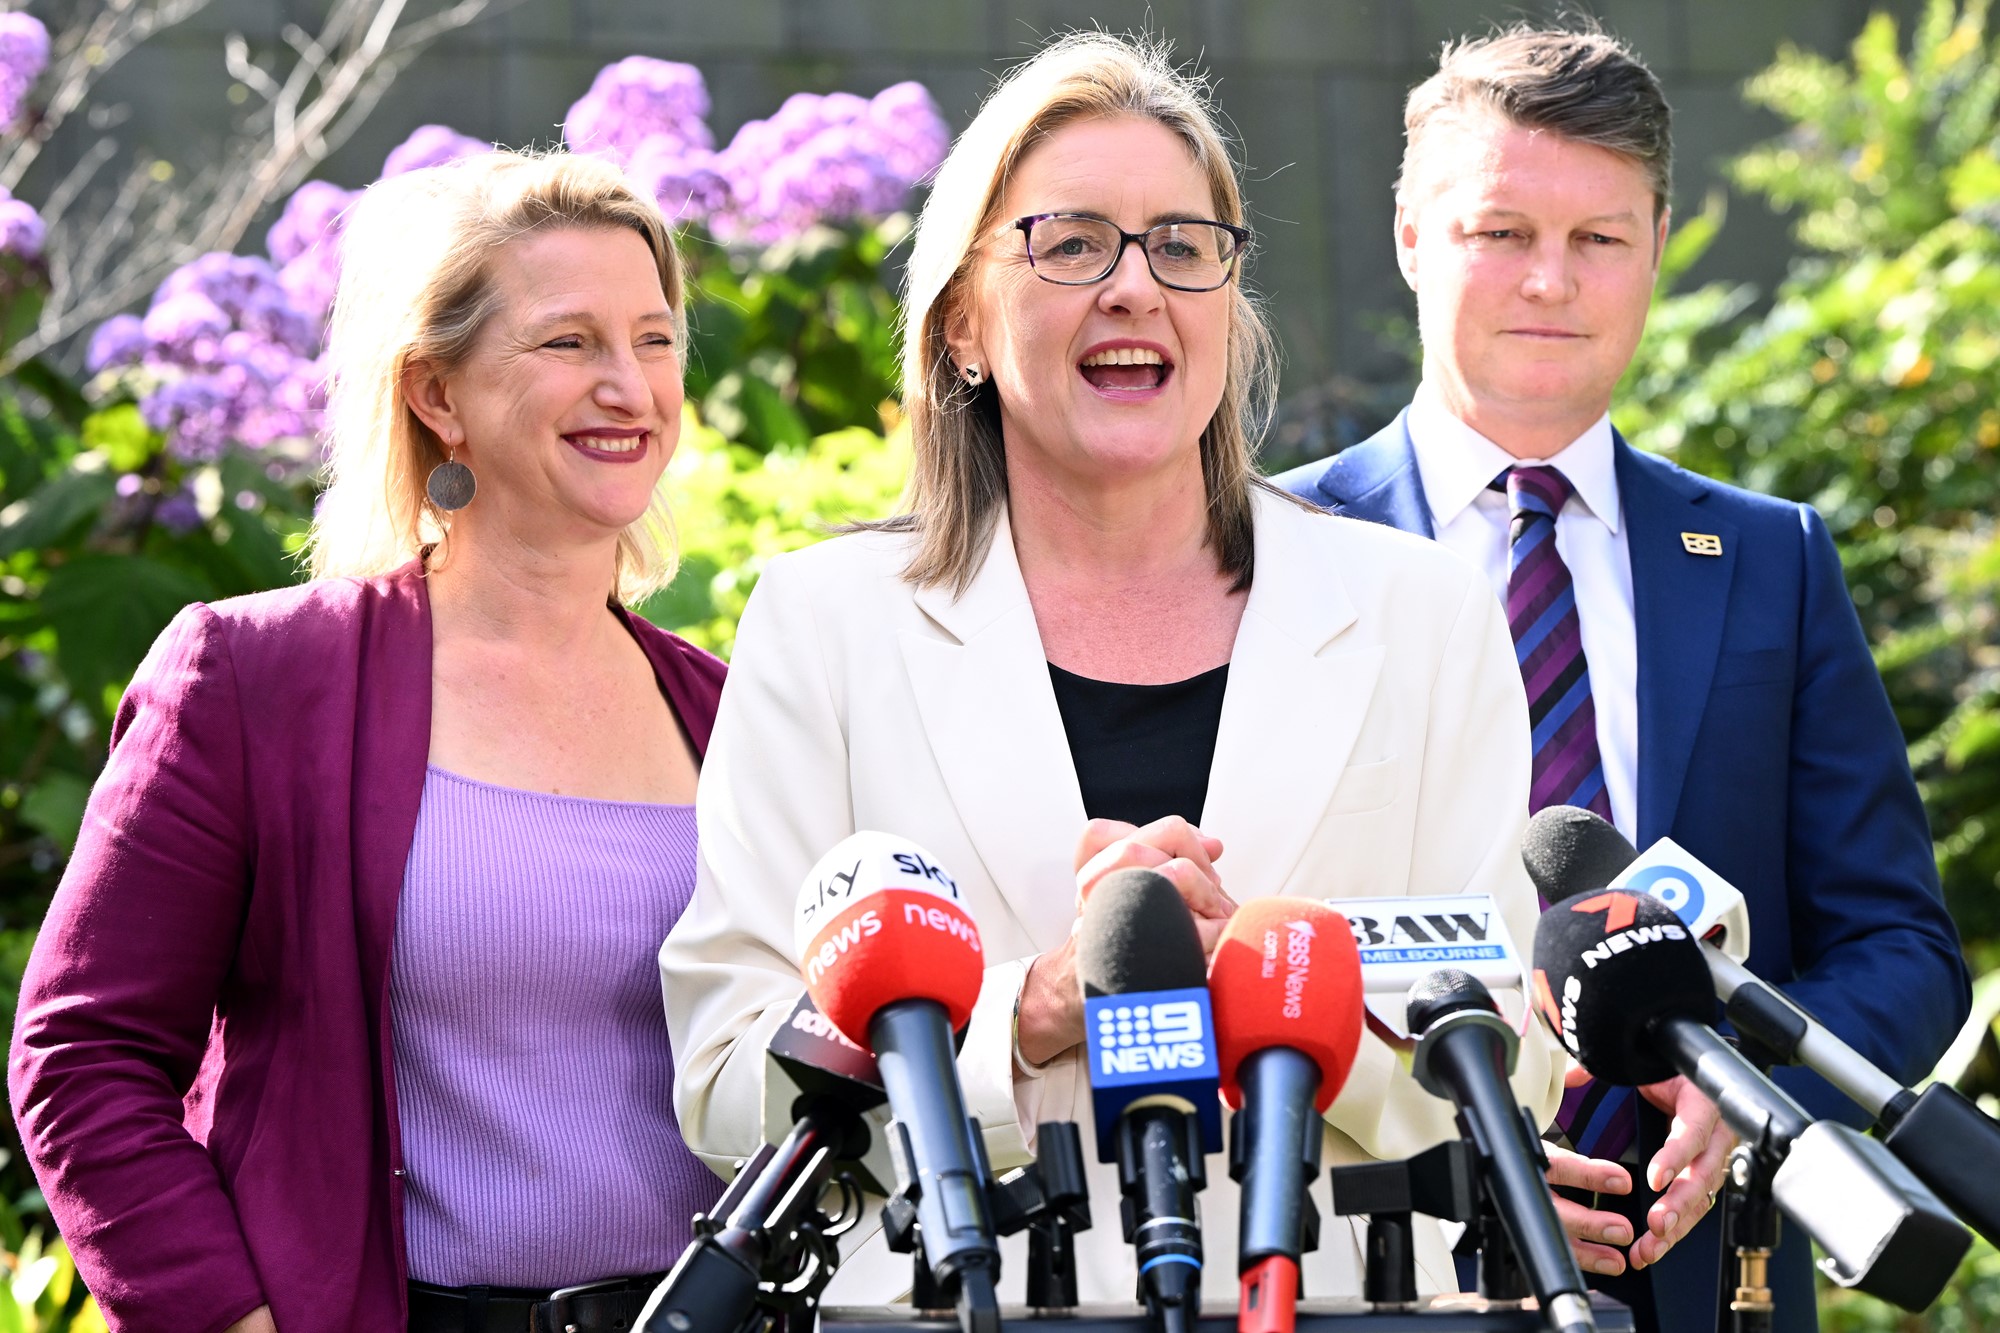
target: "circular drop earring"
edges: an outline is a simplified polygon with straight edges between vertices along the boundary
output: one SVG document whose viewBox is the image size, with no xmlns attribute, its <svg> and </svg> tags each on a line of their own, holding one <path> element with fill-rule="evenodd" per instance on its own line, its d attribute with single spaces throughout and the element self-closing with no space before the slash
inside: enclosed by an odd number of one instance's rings
<svg viewBox="0 0 2000 1333">
<path fill-rule="evenodd" d="M 432 504 L 441 511 L 451 512 L 466 508 L 476 493 L 476 479 L 469 466 L 455 459 L 455 446 L 447 445 L 447 459 L 433 468 L 426 479 L 426 493 Z"/>
</svg>

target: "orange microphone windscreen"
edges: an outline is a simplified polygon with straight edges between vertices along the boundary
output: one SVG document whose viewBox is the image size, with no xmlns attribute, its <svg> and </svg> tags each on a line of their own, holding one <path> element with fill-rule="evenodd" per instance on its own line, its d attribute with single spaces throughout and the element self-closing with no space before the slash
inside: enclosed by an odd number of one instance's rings
<svg viewBox="0 0 2000 1333">
<path fill-rule="evenodd" d="M 1280 897 L 1254 900 L 1241 906 L 1230 920 L 1211 960 L 1208 981 L 1212 999 L 1223 1094 L 1230 1107 L 1239 1109 L 1243 1100 L 1236 1073 L 1242 1061 L 1259 1050 L 1281 1046 L 1306 1054 L 1322 1071 L 1315 1107 L 1324 1114 L 1344 1084 L 1356 1057 L 1363 1020 L 1363 987 L 1358 950 L 1348 922 L 1339 913 L 1317 901 Z"/>
<path fill-rule="evenodd" d="M 981 989 L 985 964 L 977 928 L 961 901 L 957 885 L 926 852 L 905 838 L 863 831 L 844 839 L 809 872 L 796 905 L 795 932 L 803 977 L 815 1007 L 850 1040 L 869 1050 L 868 1024 L 884 1005 L 901 1000 L 928 999 L 943 1005 L 954 1031 L 965 1027 Z"/>
</svg>

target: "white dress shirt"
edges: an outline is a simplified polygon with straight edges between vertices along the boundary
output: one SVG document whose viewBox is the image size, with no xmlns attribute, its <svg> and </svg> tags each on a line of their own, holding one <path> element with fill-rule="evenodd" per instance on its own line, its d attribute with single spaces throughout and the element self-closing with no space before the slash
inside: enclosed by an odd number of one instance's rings
<svg viewBox="0 0 2000 1333">
<path fill-rule="evenodd" d="M 1598 742 L 1615 826 L 1631 841 L 1637 837 L 1637 658 L 1632 576 L 1628 539 L 1623 527 L 1609 416 L 1602 417 L 1573 442 L 1547 460 L 1517 459 L 1451 414 L 1427 383 L 1418 389 L 1406 421 L 1437 540 L 1484 571 L 1504 606 L 1509 572 L 1509 503 L 1505 494 L 1487 488 L 1505 467 L 1557 466 L 1574 490 L 1557 519 L 1556 549 L 1572 575 L 1595 712 Z"/>
</svg>

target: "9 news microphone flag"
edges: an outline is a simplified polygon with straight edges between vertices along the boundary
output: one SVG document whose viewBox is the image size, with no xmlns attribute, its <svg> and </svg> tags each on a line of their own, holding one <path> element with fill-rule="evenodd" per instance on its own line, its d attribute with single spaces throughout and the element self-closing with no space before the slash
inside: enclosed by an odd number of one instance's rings
<svg viewBox="0 0 2000 1333">
<path fill-rule="evenodd" d="M 1192 917 L 1171 882 L 1152 870 L 1128 869 L 1105 875 L 1086 900 L 1077 929 L 1077 969 L 1085 1003 L 1086 1051 L 1101 1160 L 1118 1162 L 1125 1236 L 1135 1246 L 1140 1297 L 1162 1333 L 1192 1333 L 1199 1311 L 1203 1250 L 1194 1196 L 1205 1186 L 1204 1154 L 1221 1148 L 1216 1042 L 1202 948 Z"/>
</svg>

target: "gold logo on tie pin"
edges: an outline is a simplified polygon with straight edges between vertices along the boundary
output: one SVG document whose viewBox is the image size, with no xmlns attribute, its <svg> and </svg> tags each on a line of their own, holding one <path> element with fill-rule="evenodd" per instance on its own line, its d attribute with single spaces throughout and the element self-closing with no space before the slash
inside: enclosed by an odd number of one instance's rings
<svg viewBox="0 0 2000 1333">
<path fill-rule="evenodd" d="M 1720 556 L 1724 552 L 1718 535 L 1690 532 L 1682 532 L 1681 539 L 1685 550 L 1690 554 L 1705 556 Z"/>
</svg>

